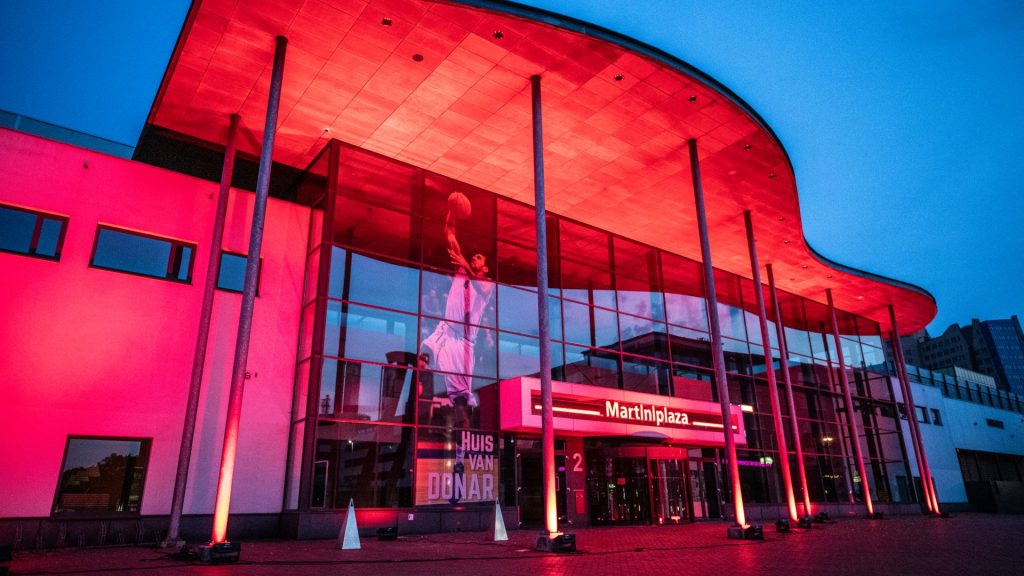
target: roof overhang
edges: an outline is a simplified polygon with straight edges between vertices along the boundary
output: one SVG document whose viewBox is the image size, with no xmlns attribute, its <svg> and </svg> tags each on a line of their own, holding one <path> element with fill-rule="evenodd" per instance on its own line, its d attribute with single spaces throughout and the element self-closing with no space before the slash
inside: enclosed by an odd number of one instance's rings
<svg viewBox="0 0 1024 576">
<path fill-rule="evenodd" d="M 195 0 L 150 116 L 150 123 L 205 141 L 224 142 L 229 113 L 241 114 L 240 152 L 259 155 L 275 35 L 289 38 L 274 159 L 278 162 L 303 169 L 332 137 L 527 203 L 533 202 L 530 76 L 542 76 L 546 202 L 551 211 L 696 260 L 700 254 L 686 140 L 698 139 L 714 266 L 749 278 L 751 274 L 743 218 L 744 209 L 752 212 L 761 264 L 772 264 L 779 288 L 822 303 L 831 287 L 838 308 L 890 327 L 888 305 L 894 305 L 902 334 L 923 328 L 936 316 L 936 301 L 924 289 L 836 264 L 814 252 L 803 237 L 795 180 L 787 154 L 770 128 L 748 105 L 716 81 L 673 56 L 602 28 L 551 13 L 505 2 L 475 0 L 465 3 L 424 0 Z"/>
</svg>

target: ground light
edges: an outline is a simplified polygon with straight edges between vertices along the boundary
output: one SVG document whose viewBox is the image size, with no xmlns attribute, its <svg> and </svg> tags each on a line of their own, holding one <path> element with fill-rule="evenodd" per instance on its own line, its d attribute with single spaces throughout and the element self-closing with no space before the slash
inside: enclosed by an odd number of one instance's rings
<svg viewBox="0 0 1024 576">
<path fill-rule="evenodd" d="M 727 535 L 729 539 L 756 540 L 764 540 L 763 527 L 759 524 L 748 524 L 742 525 L 738 524 L 734 524 L 727 529 Z"/>
<path fill-rule="evenodd" d="M 197 547 L 197 555 L 200 562 L 209 563 L 232 563 L 236 562 L 240 559 L 241 543 L 223 542 L 221 543 L 213 543 L 206 545 Z"/>
<path fill-rule="evenodd" d="M 538 536 L 535 548 L 539 551 L 555 552 L 560 553 L 573 553 L 577 551 L 575 534 L 557 532 L 551 533 L 543 531 Z"/>
</svg>

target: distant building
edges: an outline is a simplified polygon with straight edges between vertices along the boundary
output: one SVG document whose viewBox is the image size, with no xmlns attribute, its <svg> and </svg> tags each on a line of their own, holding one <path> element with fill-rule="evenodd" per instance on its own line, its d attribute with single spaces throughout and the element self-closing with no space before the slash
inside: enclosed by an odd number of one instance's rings
<svg viewBox="0 0 1024 576">
<path fill-rule="evenodd" d="M 993 388 L 997 388 L 995 378 L 975 371 L 966 369 L 958 366 L 936 370 L 937 372 L 953 376 L 959 380 Z"/>
<path fill-rule="evenodd" d="M 942 370 L 960 367 L 991 376 L 999 389 L 1024 394 L 1024 336 L 1019 319 L 1015 314 L 1008 319 L 980 321 L 974 318 L 969 326 L 950 325 L 940 336 L 933 338 L 923 331 L 902 338 L 908 363 L 917 365 L 933 370 Z"/>
</svg>

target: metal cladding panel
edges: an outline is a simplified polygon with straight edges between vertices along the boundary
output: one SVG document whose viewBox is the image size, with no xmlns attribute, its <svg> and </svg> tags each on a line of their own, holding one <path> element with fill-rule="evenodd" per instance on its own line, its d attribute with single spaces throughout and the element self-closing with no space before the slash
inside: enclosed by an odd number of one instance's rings
<svg viewBox="0 0 1024 576">
<path fill-rule="evenodd" d="M 674 57 L 599 27 L 522 6 L 479 0 L 465 4 L 426 0 L 309 0 L 304 2 L 208 0 L 195 3 L 149 119 L 151 123 L 209 142 L 222 142 L 229 113 L 242 114 L 241 153 L 258 154 L 275 35 L 285 35 L 289 42 L 275 160 L 303 169 L 332 137 L 527 203 L 533 202 L 529 77 L 542 76 L 547 209 L 696 260 L 700 258 L 686 147 L 686 139 L 698 139 L 714 264 L 725 270 L 749 276 L 742 212 L 752 211 L 762 263 L 773 265 L 780 289 L 823 302 L 825 289 L 832 288 L 839 309 L 877 321 L 882 331 L 889 330 L 888 305 L 895 305 L 900 327 L 906 334 L 923 328 L 937 314 L 934 299 L 921 288 L 838 265 L 817 254 L 804 240 L 794 175 L 785 151 L 770 129 L 747 104 L 711 78 Z"/>
</svg>

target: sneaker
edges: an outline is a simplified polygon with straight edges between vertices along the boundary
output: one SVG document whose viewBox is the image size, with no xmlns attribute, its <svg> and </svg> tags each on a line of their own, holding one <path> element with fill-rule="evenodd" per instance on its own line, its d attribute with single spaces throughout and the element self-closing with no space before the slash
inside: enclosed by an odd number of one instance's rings
<svg viewBox="0 0 1024 576">
<path fill-rule="evenodd" d="M 462 499 L 455 496 L 454 485 L 458 483 L 454 479 L 457 476 L 464 476 L 465 471 L 464 462 L 458 462 L 453 466 L 453 497 L 449 499 L 449 504 L 455 505 Z"/>
</svg>

